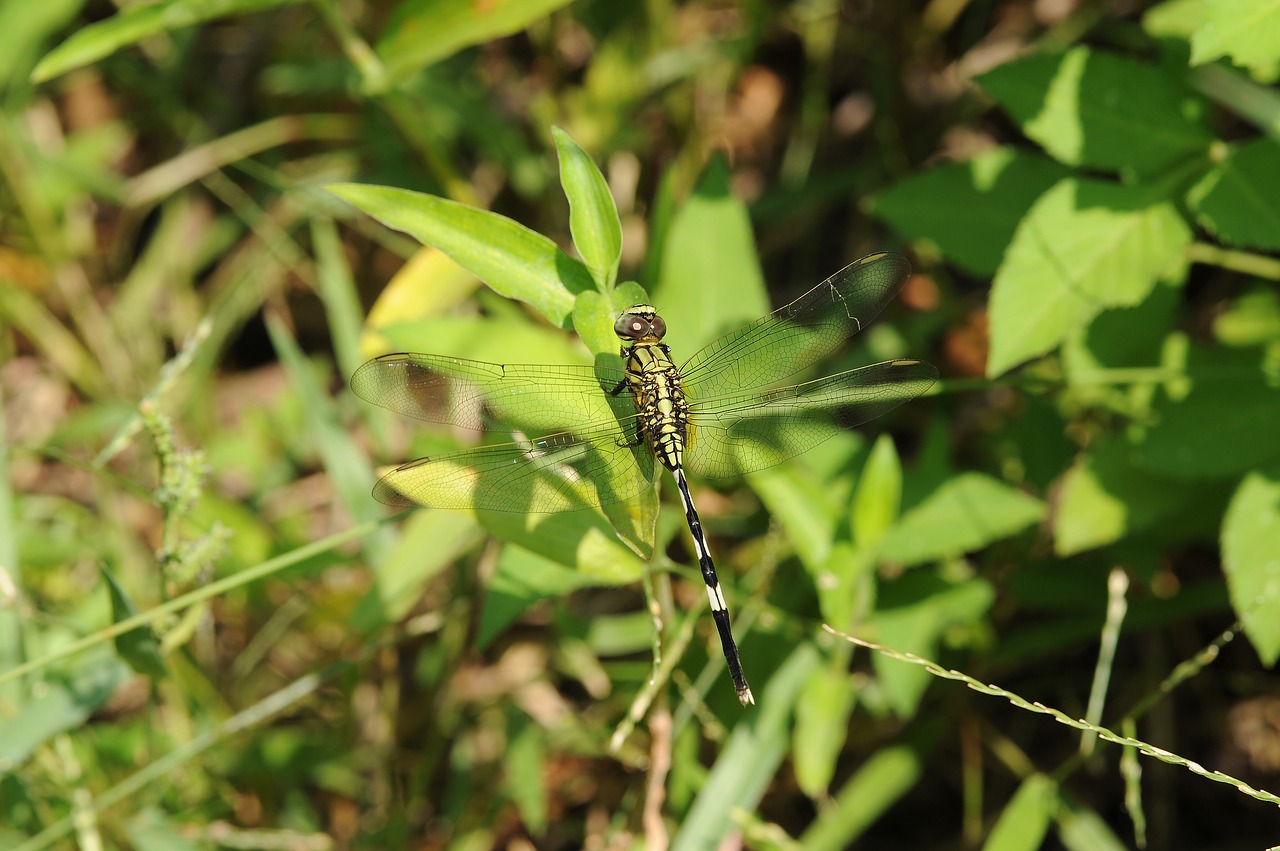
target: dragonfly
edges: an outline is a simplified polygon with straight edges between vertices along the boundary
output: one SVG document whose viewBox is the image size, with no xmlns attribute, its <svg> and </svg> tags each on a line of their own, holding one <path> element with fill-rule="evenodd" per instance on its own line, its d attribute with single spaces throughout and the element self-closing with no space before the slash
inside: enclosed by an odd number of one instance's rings
<svg viewBox="0 0 1280 851">
<path fill-rule="evenodd" d="M 911 271 L 907 259 L 884 251 L 855 261 L 785 306 L 713 341 L 677 366 L 665 342 L 666 323 L 651 304 L 635 304 L 618 317 L 614 329 L 620 340 L 621 366 L 500 364 L 422 353 L 390 353 L 361 365 L 350 380 L 353 391 L 362 399 L 404 415 L 478 431 L 505 432 L 506 440 L 414 460 L 391 469 L 377 482 L 372 496 L 389 506 L 487 510 L 536 514 L 589 509 L 634 499 L 654 484 L 664 466 L 673 476 L 690 531 L 727 667 L 741 704 L 754 704 L 731 628 L 729 611 L 685 475 L 725 479 L 776 465 L 843 431 L 863 424 L 924 393 L 938 379 L 935 367 L 915 359 L 896 359 L 788 386 L 778 386 L 833 353 L 846 339 L 862 330 L 900 292 Z"/>
</svg>

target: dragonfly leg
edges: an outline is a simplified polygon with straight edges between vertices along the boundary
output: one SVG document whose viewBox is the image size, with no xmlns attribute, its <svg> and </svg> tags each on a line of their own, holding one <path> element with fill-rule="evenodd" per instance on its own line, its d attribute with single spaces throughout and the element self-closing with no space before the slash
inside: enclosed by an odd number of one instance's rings
<svg viewBox="0 0 1280 851">
<path fill-rule="evenodd" d="M 707 591 L 708 597 L 726 661 L 738 698 L 743 705 L 754 704 L 754 697 L 743 672 L 739 655 L 732 633 L 728 609 L 703 533 L 699 517 L 693 504 L 682 468 L 677 466 L 673 471 L 694 542 Z"/>
</svg>

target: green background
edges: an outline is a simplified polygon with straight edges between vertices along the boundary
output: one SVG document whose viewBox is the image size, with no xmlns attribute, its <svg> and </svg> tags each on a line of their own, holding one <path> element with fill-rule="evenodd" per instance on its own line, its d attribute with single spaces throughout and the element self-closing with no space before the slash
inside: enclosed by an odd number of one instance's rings
<svg viewBox="0 0 1280 851">
<path fill-rule="evenodd" d="M 1274 672 L 1280 640 L 1280 0 L 1180 0 L 1132 4 L 1009 2 L 355 0 L 47 0 L 0 5 L 0 848 L 723 848 L 1251 848 L 1280 843 L 1280 708 Z M 917 270 L 901 297 L 821 371 L 910 356 L 936 363 L 944 378 L 930 394 L 785 464 L 732 482 L 693 482 L 758 706 L 740 708 L 729 685 L 673 486 L 606 513 L 531 516 L 422 511 L 392 518 L 369 495 L 378 466 L 473 444 L 477 436 L 410 422 L 356 401 L 344 382 L 366 357 L 406 349 L 502 362 L 585 363 L 613 349 L 617 311 L 645 297 L 661 308 L 677 358 L 797 295 L 850 261 L 879 249 L 907 254 Z"/>
</svg>

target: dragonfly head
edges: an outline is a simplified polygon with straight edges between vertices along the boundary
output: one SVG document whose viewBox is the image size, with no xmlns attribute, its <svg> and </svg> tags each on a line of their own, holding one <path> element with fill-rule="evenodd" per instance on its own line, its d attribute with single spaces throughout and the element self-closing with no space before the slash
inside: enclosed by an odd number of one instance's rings
<svg viewBox="0 0 1280 851">
<path fill-rule="evenodd" d="M 632 306 L 617 319 L 614 329 L 616 334 L 625 342 L 636 343 L 652 343 L 662 340 L 667 330 L 665 322 L 657 313 L 655 308 L 646 304 L 638 304 Z"/>
</svg>

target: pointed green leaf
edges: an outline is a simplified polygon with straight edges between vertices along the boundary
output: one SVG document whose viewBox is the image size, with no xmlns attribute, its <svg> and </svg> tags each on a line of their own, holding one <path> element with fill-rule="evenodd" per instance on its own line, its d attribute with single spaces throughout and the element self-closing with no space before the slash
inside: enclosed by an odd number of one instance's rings
<svg viewBox="0 0 1280 851">
<path fill-rule="evenodd" d="M 12 82 L 28 71 L 37 54 L 44 47 L 45 39 L 54 36 L 74 18 L 84 4 L 84 0 L 47 0 L 39 3 L 0 2 L 0 89 L 11 90 Z"/>
<path fill-rule="evenodd" d="M 512 731 L 503 757 L 506 773 L 504 785 L 509 796 L 515 804 L 525 828 L 534 836 L 539 836 L 546 830 L 548 819 L 549 792 L 548 787 L 548 733 L 535 722 L 525 721 L 515 725 L 519 729 Z"/>
<path fill-rule="evenodd" d="M 666 240 L 659 283 L 652 288 L 652 298 L 673 331 L 667 339 L 679 364 L 720 335 L 753 320 L 770 311 L 746 205 L 730 193 L 728 169 L 721 157 L 710 162 L 693 193 L 675 215 Z"/>
<path fill-rule="evenodd" d="M 1110 440 L 1095 445 L 1064 476 L 1053 523 L 1055 552 L 1062 557 L 1115 542 L 1127 536 L 1152 526 L 1196 498 L 1197 490 L 1186 483 L 1156 475 L 1135 465 L 1132 450 L 1123 440 Z"/>
<path fill-rule="evenodd" d="M 570 226 L 576 248 L 590 270 L 600 291 L 607 291 L 616 280 L 622 245 L 621 222 L 607 183 L 596 165 L 567 133 L 555 126 L 552 130 L 560 163 L 561 182 L 570 204 Z"/>
<path fill-rule="evenodd" d="M 1262 70 L 1274 70 L 1275 63 L 1280 60 L 1280 0 L 1208 0 L 1203 25 L 1198 28 L 1192 37 L 1192 64 L 1202 64 L 1227 55 L 1241 65 Z"/>
<path fill-rule="evenodd" d="M 1280 251 L 1280 144 L 1268 138 L 1261 138 L 1239 146 L 1233 146 L 1223 160 L 1213 167 L 1188 193 L 1187 200 L 1198 222 L 1223 242 L 1232 245 Z M 1280 30 L 1275 39 L 1280 44 Z"/>
<path fill-rule="evenodd" d="M 818 816 L 801 836 L 798 846 L 806 851 L 838 851 L 848 848 L 895 804 L 917 785 L 924 774 L 924 761 L 916 751 L 904 745 L 895 745 L 880 749 L 864 762 L 842 787 L 829 806 L 820 808 Z"/>
<path fill-rule="evenodd" d="M 45 56 L 32 72 L 33 81 L 39 83 L 97 61 L 124 47 L 158 34 L 195 25 L 215 18 L 254 12 L 302 1 L 298 0 L 163 0 L 157 3 L 137 4 L 107 19 L 79 29 Z"/>
<path fill-rule="evenodd" d="M 55 736 L 81 727 L 91 715 L 102 707 L 121 684 L 133 675 L 121 659 L 100 648 L 79 660 L 68 678 L 50 680 L 42 684 L 38 694 L 19 706 L 9 708 L 0 727 L 0 772 L 7 774 Z"/>
<path fill-rule="evenodd" d="M 1113 170 L 1130 169 L 1148 175 L 1207 148 L 1214 137 L 1200 116 L 1206 110 L 1201 99 L 1192 95 L 1167 69 L 1081 46 L 1060 54 L 1037 55 L 1000 65 L 978 78 L 981 84 L 1017 121 L 1025 133 L 1059 161 L 1069 165 Z"/>
<path fill-rule="evenodd" d="M 567 327 L 575 294 L 593 288 L 592 276 L 582 263 L 568 256 L 549 239 L 504 216 L 434 196 L 397 188 L 355 184 L 334 184 L 327 189 L 392 228 L 406 232 L 422 242 L 439 248 L 501 295 L 530 304 L 558 327 Z"/>
<path fill-rule="evenodd" d="M 119 655 L 136 671 L 147 676 L 159 678 L 166 673 L 166 666 L 159 644 L 150 626 L 140 626 L 114 637 L 114 644 Z M 137 608 L 110 571 L 104 565 L 100 570 L 107 586 L 111 602 L 113 623 L 125 620 L 137 614 Z"/>
<path fill-rule="evenodd" d="M 1073 178 L 1062 180 L 1040 198 L 1020 225 L 992 287 L 990 310 L 991 345 L 987 373 L 994 377 L 1026 360 L 1049 352 L 1103 308 L 1139 304 L 1150 292 L 1162 272 L 1180 258 L 1192 235 L 1172 201 L 1144 188 Z"/>
<path fill-rule="evenodd" d="M 1034 774 L 1024 780 L 1011 801 L 1006 805 L 983 846 L 983 851 L 1036 851 L 1042 847 L 1058 801 L 1057 785 L 1049 778 L 1039 774 Z"/>
<path fill-rule="evenodd" d="M 967 163 L 950 163 L 906 178 L 879 195 L 872 203 L 871 210 L 904 235 L 934 243 L 945 257 L 975 274 L 989 277 L 996 271 L 1019 222 L 1039 196 L 1067 174 L 1067 169 L 1049 158 L 1003 146 L 982 153 Z"/>
<path fill-rule="evenodd" d="M 368 636 L 407 617 L 413 608 L 420 603 L 427 584 L 447 568 L 457 557 L 480 541 L 482 536 L 474 518 L 468 512 L 448 511 L 420 511 L 414 513 L 403 523 L 401 535 L 384 557 L 370 564 L 374 574 L 374 584 L 349 616 L 348 625 L 358 634 Z"/>
<path fill-rule="evenodd" d="M 499 555 L 495 573 L 486 590 L 475 640 L 477 647 L 484 648 L 504 629 L 537 602 L 561 597 L 581 588 L 605 585 L 603 580 L 584 571 L 576 570 L 516 544 L 506 544 Z"/>
<path fill-rule="evenodd" d="M 945 482 L 920 504 L 905 513 L 883 542 L 881 557 L 887 561 L 910 565 L 961 555 L 1018 532 L 1040 521 L 1047 510 L 1044 503 L 998 480 L 980 473 L 964 473 Z"/>
<path fill-rule="evenodd" d="M 1202 24 L 1208 11 L 1208 6 L 1214 0 L 1163 0 L 1147 10 L 1142 17 L 1142 27 L 1148 34 L 1157 38 L 1174 38 L 1184 41 L 1190 41 L 1191 37 Z"/>
<path fill-rule="evenodd" d="M 864 464 L 854 497 L 851 518 L 853 538 L 859 548 L 870 550 L 876 548 L 897 519 L 901 501 L 902 485 L 902 467 L 892 437 L 886 433 L 877 438 Z"/>
<path fill-rule="evenodd" d="M 744 710 L 735 705 L 733 711 L 742 715 L 698 793 L 671 845 L 672 851 L 692 851 L 720 847 L 733 829 L 732 808 L 741 807 L 752 810 L 757 806 L 787 752 L 793 709 L 805 683 L 820 663 L 819 654 L 812 644 L 806 642 L 798 645 L 761 691 L 757 708 Z"/>
<path fill-rule="evenodd" d="M 1223 560 L 1232 606 L 1243 622 L 1245 631 L 1264 664 L 1271 668 L 1280 658 L 1280 466 L 1274 465 L 1251 472 L 1245 476 L 1230 503 L 1222 527 L 1222 544 Z"/>
<path fill-rule="evenodd" d="M 386 30 L 376 48 L 392 79 L 399 79 L 439 61 L 466 47 L 514 34 L 567 4 L 570 0 L 436 0 L 400 0 L 387 24 Z"/>
<path fill-rule="evenodd" d="M 842 667 L 837 671 L 829 667 L 813 670 L 797 702 L 792 751 L 797 782 L 806 795 L 816 800 L 826 796 L 835 771 L 836 762 L 844 748 L 849 722 L 857 693 L 854 683 Z"/>
<path fill-rule="evenodd" d="M 884 584 L 870 625 L 876 641 L 896 650 L 910 652 L 926 658 L 936 658 L 939 639 L 952 627 L 970 625 L 982 618 L 994 599 L 994 588 L 983 579 L 970 579 L 952 583 L 930 569 L 907 573 L 896 582 Z M 880 654 L 874 654 L 873 665 L 889 705 L 902 719 L 913 716 L 925 691 L 935 677 L 921 666 L 905 664 Z"/>
</svg>

